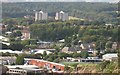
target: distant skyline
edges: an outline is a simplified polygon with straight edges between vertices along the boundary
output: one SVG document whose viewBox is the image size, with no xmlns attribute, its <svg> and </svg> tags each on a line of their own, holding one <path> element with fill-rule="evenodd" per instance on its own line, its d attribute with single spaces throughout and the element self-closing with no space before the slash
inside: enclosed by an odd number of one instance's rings
<svg viewBox="0 0 120 75">
<path fill-rule="evenodd" d="M 118 0 L 0 0 L 3 2 L 103 2 L 116 3 L 120 1 Z"/>
</svg>

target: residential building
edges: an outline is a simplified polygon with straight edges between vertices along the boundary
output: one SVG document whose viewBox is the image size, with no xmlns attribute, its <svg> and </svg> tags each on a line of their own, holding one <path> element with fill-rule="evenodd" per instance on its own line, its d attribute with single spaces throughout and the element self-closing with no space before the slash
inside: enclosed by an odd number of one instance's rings
<svg viewBox="0 0 120 75">
<path fill-rule="evenodd" d="M 65 41 L 65 39 L 61 39 L 63 40 L 59 40 L 56 44 L 56 46 L 62 47 L 64 45 Z"/>
<path fill-rule="evenodd" d="M 58 12 L 57 11 L 55 18 L 55 20 L 60 20 L 64 21 L 69 20 L 69 18 L 68 13 L 66 13 L 62 11 Z"/>
<path fill-rule="evenodd" d="M 39 40 L 37 43 L 39 49 L 40 48 L 48 49 L 54 44 L 51 42 L 43 41 Z"/>
<path fill-rule="evenodd" d="M 75 58 L 67 57 L 67 61 L 70 62 L 97 62 L 95 63 L 100 62 L 104 61 L 102 60 L 104 59 L 99 59 L 98 57 L 94 57 L 82 58 Z"/>
<path fill-rule="evenodd" d="M 118 47 L 117 42 L 114 42 L 112 45 L 112 49 L 117 49 L 117 45 Z"/>
<path fill-rule="evenodd" d="M 83 58 L 79 60 L 81 61 L 79 62 L 95 62 L 93 63 L 101 62 L 104 60 L 102 59 L 90 59 L 86 58 L 88 59 Z"/>
<path fill-rule="evenodd" d="M 64 43 L 65 41 L 65 39 L 63 39 L 58 41 L 61 43 Z"/>
<path fill-rule="evenodd" d="M 80 53 L 81 51 L 80 52 L 81 48 L 79 47 L 64 47 L 61 51 L 61 52 L 68 53 L 74 53 L 75 52 Z"/>
<path fill-rule="evenodd" d="M 6 65 L 10 64 L 8 65 L 12 64 L 15 64 L 16 60 L 16 57 L 14 56 L 0 56 L 0 64 Z"/>
<path fill-rule="evenodd" d="M 80 59 L 82 58 L 74 58 L 68 57 L 66 58 L 68 62 L 80 62 Z"/>
<path fill-rule="evenodd" d="M 39 11 L 40 12 L 36 12 L 35 15 L 35 21 L 42 20 L 47 20 L 48 18 L 48 13 L 47 12 Z"/>
<path fill-rule="evenodd" d="M 35 18 L 33 17 L 35 16 L 27 15 L 23 17 L 26 19 L 30 19 Z"/>
<path fill-rule="evenodd" d="M 22 33 L 21 40 L 25 40 L 30 39 L 30 31 L 28 30 L 22 30 L 21 33 Z"/>
<path fill-rule="evenodd" d="M 22 33 L 21 40 L 25 40 L 30 39 L 30 34 L 29 27 L 23 27 L 25 26 L 19 28 L 22 28 L 21 33 Z"/>
<path fill-rule="evenodd" d="M 6 35 L 9 35 L 13 33 L 9 31 L 4 33 L 6 33 Z"/>
<path fill-rule="evenodd" d="M 68 53 L 72 53 L 76 52 L 79 53 L 84 50 L 87 50 L 89 54 L 95 54 L 97 52 L 94 51 L 95 45 L 94 43 L 81 43 L 78 45 L 73 45 L 70 47 L 64 47 L 61 51 L 61 52 Z"/>
<path fill-rule="evenodd" d="M 112 26 L 114 24 L 104 24 L 107 26 Z"/>
<path fill-rule="evenodd" d="M 94 50 L 95 46 L 95 44 L 93 43 L 81 43 L 80 47 L 84 50 Z"/>
<path fill-rule="evenodd" d="M 22 30 L 16 30 L 12 31 L 15 32 L 20 31 L 22 34 L 22 36 L 18 38 L 21 38 L 21 40 L 25 40 L 30 39 L 30 35 L 29 26 L 21 26 L 17 25 L 18 28 Z"/>
</svg>

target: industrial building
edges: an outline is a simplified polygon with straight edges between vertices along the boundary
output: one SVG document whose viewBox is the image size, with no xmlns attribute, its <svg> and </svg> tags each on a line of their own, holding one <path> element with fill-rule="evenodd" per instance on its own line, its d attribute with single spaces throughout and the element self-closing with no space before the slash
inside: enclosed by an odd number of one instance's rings
<svg viewBox="0 0 120 75">
<path fill-rule="evenodd" d="M 30 65 L 36 65 L 36 66 L 45 68 L 54 70 L 55 68 L 55 71 L 64 71 L 65 65 L 57 63 L 47 61 L 40 59 L 33 59 L 25 58 L 25 61 Z"/>
</svg>

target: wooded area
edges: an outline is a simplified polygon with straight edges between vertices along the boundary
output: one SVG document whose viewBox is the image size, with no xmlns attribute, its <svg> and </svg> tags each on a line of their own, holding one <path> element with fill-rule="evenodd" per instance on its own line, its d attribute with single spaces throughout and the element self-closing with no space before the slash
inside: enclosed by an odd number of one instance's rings
<svg viewBox="0 0 120 75">
<path fill-rule="evenodd" d="M 113 20 L 116 21 L 116 17 L 119 15 L 114 11 L 117 11 L 118 10 L 118 6 L 117 4 L 107 3 L 93 3 L 77 2 L 71 2 L 73 3 L 69 2 L 40 2 L 38 3 L 34 2 L 32 3 L 28 2 L 30 3 L 24 2 L 26 3 L 3 3 L 2 6 L 3 18 L 6 17 L 22 17 L 26 15 L 32 15 L 34 16 L 35 11 L 43 10 L 44 11 L 48 12 L 48 15 L 51 16 L 55 16 L 55 13 L 62 10 L 63 11 L 68 12 L 69 15 L 72 16 L 85 19 L 94 20 L 108 22 L 113 22 Z"/>
</svg>

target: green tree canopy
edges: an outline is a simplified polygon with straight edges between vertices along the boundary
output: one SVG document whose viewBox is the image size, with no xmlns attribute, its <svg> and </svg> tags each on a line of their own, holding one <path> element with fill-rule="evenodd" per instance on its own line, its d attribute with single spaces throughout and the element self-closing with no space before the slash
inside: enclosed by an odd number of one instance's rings
<svg viewBox="0 0 120 75">
<path fill-rule="evenodd" d="M 80 53 L 82 58 L 87 58 L 89 55 L 87 51 L 88 50 L 83 50 L 85 51 L 81 51 L 81 53 Z"/>
<path fill-rule="evenodd" d="M 16 64 L 19 65 L 23 65 L 24 63 L 24 57 L 21 55 L 19 55 L 16 60 Z"/>
<path fill-rule="evenodd" d="M 21 43 L 18 43 L 14 42 L 10 44 L 9 47 L 10 49 L 15 50 L 21 51 L 24 47 Z"/>
</svg>

